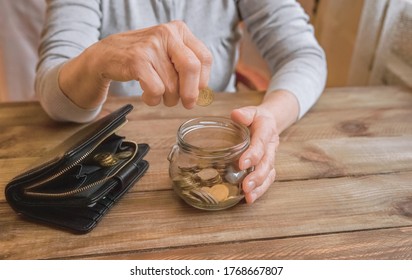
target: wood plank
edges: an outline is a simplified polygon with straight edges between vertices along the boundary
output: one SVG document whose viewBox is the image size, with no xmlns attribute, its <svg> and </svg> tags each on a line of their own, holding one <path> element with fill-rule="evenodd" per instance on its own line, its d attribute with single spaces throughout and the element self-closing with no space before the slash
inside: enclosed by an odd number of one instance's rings
<svg viewBox="0 0 412 280">
<path fill-rule="evenodd" d="M 191 110 L 186 110 L 180 105 L 173 107 L 168 107 L 161 105 L 154 108 L 146 105 L 140 102 L 138 97 L 109 97 L 103 109 L 101 116 L 105 115 L 128 103 L 134 104 L 135 108 L 127 118 L 131 121 L 141 121 L 151 119 L 168 119 L 173 118 L 182 119 L 187 119 L 195 117 L 211 115 L 216 116 L 229 116 L 232 109 L 250 105 L 258 105 L 263 97 L 263 92 L 241 92 L 239 93 L 216 93 L 216 97 L 214 103 L 207 107 L 202 107 L 198 106 Z M 385 87 L 380 86 L 376 87 L 331 88 L 326 89 L 322 97 L 309 112 L 344 110 L 349 108 L 352 109 L 393 108 L 410 108 L 412 105 L 412 93 L 409 89 L 400 87 Z M 7 126 L 17 126 L 21 125 L 30 126 L 34 125 L 43 126 L 66 126 L 71 124 L 56 123 L 51 120 L 45 113 L 37 102 L 23 102 L 19 103 L 4 103 L 0 104 L 0 128 Z M 232 99 L 235 94 L 237 99 Z"/>
<path fill-rule="evenodd" d="M 46 126 L 49 125 L 56 125 L 47 115 L 38 102 L 8 102 L 0 103 L 0 127 L 8 126 L 21 125 L 31 125 L 38 124 Z"/>
<path fill-rule="evenodd" d="M 412 136 L 402 136 L 398 137 L 378 137 L 374 138 L 360 137 L 310 140 L 302 142 L 282 142 L 278 150 L 276 161 L 277 181 L 284 181 L 353 176 L 390 173 L 404 171 L 412 171 Z M 172 188 L 168 172 L 169 164 L 166 158 L 175 139 L 169 139 L 170 145 L 166 142 L 154 143 L 149 142 L 152 147 L 146 158 L 151 165 L 148 171 L 142 179 L 136 191 L 164 190 Z M 0 179 L 0 186 L 5 186 L 9 180 L 31 166 L 30 162 L 36 162 L 39 158 L 20 158 L 16 159 L 0 159 L 0 168 L 2 175 Z M 0 201 L 5 201 L 4 193 L 0 191 Z"/>
<path fill-rule="evenodd" d="M 280 142 L 290 142 L 294 141 L 298 142 L 317 139 L 330 139 L 360 137 L 388 137 L 406 135 L 412 135 L 412 124 L 408 121 L 412 119 L 412 106 L 411 108 L 399 109 L 353 110 L 339 110 L 327 112 L 310 112 L 295 125 L 284 131 L 281 135 Z"/>
<path fill-rule="evenodd" d="M 113 253 L 186 246 L 217 244 L 227 242 L 240 242 L 288 237 L 384 228 L 412 226 L 412 171 L 393 174 L 300 181 L 278 182 L 256 203 L 252 205 L 241 204 L 226 211 L 208 212 L 194 209 L 186 205 L 169 190 L 137 193 L 129 193 L 112 209 L 95 230 L 86 235 L 75 235 L 30 223 L 14 214 L 5 202 L 0 203 L 1 244 L 0 259 L 29 259 L 66 257 L 77 258 Z"/>
<path fill-rule="evenodd" d="M 132 113 L 128 115 L 128 120 L 137 120 L 179 118 L 190 118 L 209 115 L 218 115 L 230 113 L 231 109 L 251 105 L 258 105 L 263 96 L 263 92 L 244 92 L 240 93 L 240 97 L 233 101 L 233 96 L 238 93 L 215 93 L 216 97 L 212 106 L 205 107 L 197 106 L 190 110 L 184 109 L 181 104 L 173 107 L 167 107 L 162 104 L 155 107 L 148 106 L 140 101 L 140 97 L 109 97 L 107 102 L 104 107 L 100 116 L 103 116 L 112 112 L 124 105 L 130 103 L 135 107 Z M 9 126 L 26 125 L 55 126 L 56 122 L 52 121 L 42 109 L 39 103 L 35 102 L 19 102 L 17 103 L 0 103 L 0 127 Z M 67 125 L 69 124 L 57 123 L 60 125 Z"/>
<path fill-rule="evenodd" d="M 399 260 L 412 259 L 412 227 L 390 228 L 389 229 L 360 231 L 332 234 L 263 240 L 202 245 L 179 248 L 168 248 L 152 250 L 133 251 L 104 255 L 99 254 L 91 256 L 88 256 L 84 259 L 135 260 L 232 260 L 331 260 L 337 259 L 344 260 Z"/>
<path fill-rule="evenodd" d="M 318 102 L 314 106 L 310 111 L 335 111 L 333 110 L 360 109 L 366 110 L 373 109 L 405 108 L 411 108 L 412 104 L 412 92 L 409 88 L 398 86 L 371 86 L 367 87 L 347 87 L 327 88 L 322 95 Z"/>
<path fill-rule="evenodd" d="M 397 86 L 374 86 L 372 87 L 345 87 L 327 88 L 310 112 L 325 111 L 331 111 L 351 109 L 361 109 L 365 110 L 370 109 L 376 109 L 411 108 L 412 104 L 412 94 L 411 90 L 405 87 Z M 249 92 L 245 91 L 234 93 L 215 93 L 215 100 L 209 107 L 196 107 L 190 110 L 186 110 L 180 105 L 173 107 L 166 107 L 163 105 L 159 105 L 160 110 L 155 110 L 151 107 L 141 103 L 136 103 L 135 98 L 110 98 L 104 109 L 108 114 L 127 102 L 136 106 L 129 118 L 132 120 L 139 120 L 173 118 L 177 118 L 186 119 L 194 117 L 212 115 L 214 116 L 229 115 L 232 110 L 240 107 L 259 104 L 264 95 L 262 92 Z"/>
<path fill-rule="evenodd" d="M 2 128 L 2 132 L 0 136 L 0 158 L 4 159 L 22 157 L 26 158 L 29 157 L 38 157 L 44 155 L 47 151 L 51 150 L 74 133 L 80 126 L 73 124 L 62 124 L 54 123 L 49 126 L 7 126 Z"/>
<path fill-rule="evenodd" d="M 397 137 L 395 142 L 393 137 L 373 138 L 364 138 L 360 137 L 352 138 L 316 140 L 312 140 L 301 143 L 282 143 L 279 148 L 276 161 L 277 181 L 290 180 L 298 180 L 348 176 L 358 176 L 372 174 L 379 174 L 403 171 L 412 171 L 412 136 L 407 137 Z"/>
<path fill-rule="evenodd" d="M 280 139 L 282 143 L 295 141 L 299 142 L 311 139 L 335 139 L 344 137 L 390 137 L 402 135 L 412 135 L 412 125 L 409 121 L 412 117 L 412 109 L 401 109 L 353 110 L 322 112 L 311 112 L 298 123 L 283 132 Z M 65 124 L 60 127 L 58 123 L 48 126 L 10 126 L 4 127 L 0 136 L 0 159 L 6 159 L 12 157 L 38 157 L 59 144 L 81 126 Z M 174 144 L 178 128 L 187 118 L 168 118 L 159 123 L 158 120 L 147 120 L 143 121 L 131 120 L 118 133 L 133 141 L 149 143 L 153 149 L 165 148 L 169 149 Z M 26 136 L 30 134 L 30 142 Z"/>
</svg>

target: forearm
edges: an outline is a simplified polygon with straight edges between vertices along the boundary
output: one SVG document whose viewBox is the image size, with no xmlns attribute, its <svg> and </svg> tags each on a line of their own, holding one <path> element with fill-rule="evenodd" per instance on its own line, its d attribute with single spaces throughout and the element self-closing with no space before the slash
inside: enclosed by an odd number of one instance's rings
<svg viewBox="0 0 412 280">
<path fill-rule="evenodd" d="M 269 113 L 272 116 L 276 123 L 276 129 L 278 134 L 282 133 L 286 129 L 294 123 L 295 123 L 299 116 L 299 104 L 297 99 L 295 95 L 289 91 L 283 90 L 275 90 L 277 91 L 267 92 L 260 106 L 264 111 Z"/>
<path fill-rule="evenodd" d="M 274 75 L 271 80 L 267 91 L 268 93 L 279 90 L 283 90 L 293 94 L 298 102 L 298 118 L 302 118 L 315 103 L 323 92 L 327 74 L 326 61 L 320 48 L 318 53 L 308 52 L 299 56 L 297 56 L 283 65 Z"/>
<path fill-rule="evenodd" d="M 98 41 L 100 36 L 101 22 L 100 1 L 62 0 L 49 0 L 47 3 L 47 9 L 45 25 L 39 49 L 39 61 L 36 72 L 36 94 L 46 112 L 54 119 L 60 121 L 87 122 L 92 120 L 98 115 L 101 107 L 95 106 L 92 108 L 87 106 L 79 107 L 76 103 L 76 98 L 71 98 L 71 91 L 66 90 L 64 84 L 61 88 L 59 76 L 65 66 L 73 59 L 80 56 L 84 50 Z M 79 74 L 83 72 L 77 72 L 77 79 L 70 82 L 71 87 L 89 80 Z"/>
<path fill-rule="evenodd" d="M 313 28 L 308 22 L 308 17 L 294 0 L 275 1 L 267 0 L 263 0 L 258 2 L 240 1 L 242 14 L 246 25 L 251 35 L 269 66 L 273 74 L 267 92 L 269 93 L 274 91 L 283 90 L 293 93 L 298 101 L 298 106 L 299 118 L 303 116 L 313 105 L 321 94 L 324 88 L 326 79 L 326 61 L 324 52 L 317 42 L 313 33 Z M 262 16 L 268 13 L 275 15 L 269 18 Z"/>
<path fill-rule="evenodd" d="M 99 52 L 93 52 L 93 46 L 84 51 L 83 53 L 64 64 L 61 69 L 58 79 L 59 86 L 63 93 L 75 104 L 79 107 L 85 109 L 94 109 L 102 105 L 106 98 L 111 80 L 106 78 L 98 71 L 99 67 L 98 63 L 100 59 L 96 56 Z"/>
<path fill-rule="evenodd" d="M 101 107 L 98 107 L 94 109 L 83 109 L 75 104 L 62 92 L 58 83 L 58 77 L 61 69 L 64 62 L 61 62 L 53 66 L 41 67 L 38 71 L 36 77 L 36 94 L 42 106 L 51 118 L 57 121 L 69 121 L 81 123 L 88 122 L 94 119 L 100 111 Z"/>
</svg>

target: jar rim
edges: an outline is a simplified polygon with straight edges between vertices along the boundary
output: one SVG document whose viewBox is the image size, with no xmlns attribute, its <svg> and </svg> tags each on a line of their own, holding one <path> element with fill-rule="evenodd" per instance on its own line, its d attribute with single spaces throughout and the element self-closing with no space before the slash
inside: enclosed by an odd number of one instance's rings
<svg viewBox="0 0 412 280">
<path fill-rule="evenodd" d="M 223 156 L 236 155 L 248 147 L 250 143 L 250 134 L 249 129 L 245 126 L 241 124 L 237 123 L 226 117 L 212 116 L 206 116 L 204 117 L 198 117 L 190 119 L 181 124 L 178 130 L 177 137 L 178 145 L 184 150 L 188 152 L 192 152 L 198 155 L 208 156 Z M 196 129 L 206 128 L 210 128 L 212 127 L 228 129 L 238 133 L 236 134 L 241 137 L 241 141 L 237 144 L 230 146 L 222 148 L 206 147 L 199 147 L 185 141 L 185 136 L 189 133 Z"/>
</svg>

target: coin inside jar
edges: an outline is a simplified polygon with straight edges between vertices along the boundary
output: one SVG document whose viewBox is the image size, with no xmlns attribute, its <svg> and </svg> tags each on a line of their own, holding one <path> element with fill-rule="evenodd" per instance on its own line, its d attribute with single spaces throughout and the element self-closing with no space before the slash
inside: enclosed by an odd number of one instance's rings
<svg viewBox="0 0 412 280">
<path fill-rule="evenodd" d="M 205 118 L 198 118 L 190 120 L 180 126 L 177 135 L 177 143 L 172 147 L 168 156 L 169 164 L 169 176 L 172 180 L 173 189 L 180 198 L 193 207 L 204 210 L 221 210 L 229 208 L 240 202 L 244 197 L 241 186 L 241 181 L 248 173 L 248 171 L 242 171 L 237 167 L 239 158 L 243 151 L 247 149 L 250 140 L 250 136 L 248 128 L 233 122 L 230 118 L 210 117 Z"/>
<path fill-rule="evenodd" d="M 227 186 L 228 188 L 229 194 L 228 192 L 228 197 L 234 197 L 239 195 L 240 193 L 240 186 L 236 185 L 233 185 L 231 184 Z"/>
<path fill-rule="evenodd" d="M 206 168 L 201 170 L 197 173 L 196 174 L 199 178 L 201 181 L 205 181 L 214 179 L 215 177 L 219 176 L 219 174 L 216 169 L 210 168 Z"/>
<path fill-rule="evenodd" d="M 227 199 L 227 198 L 229 194 L 229 190 L 227 186 L 223 184 L 216 184 L 209 189 L 209 193 L 218 201 L 221 202 Z"/>
</svg>

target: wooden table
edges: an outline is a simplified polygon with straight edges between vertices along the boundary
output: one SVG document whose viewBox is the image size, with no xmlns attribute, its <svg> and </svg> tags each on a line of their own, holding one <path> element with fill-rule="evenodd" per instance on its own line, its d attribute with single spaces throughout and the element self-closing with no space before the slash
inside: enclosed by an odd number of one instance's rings
<svg viewBox="0 0 412 280">
<path fill-rule="evenodd" d="M 48 119 L 38 103 L 7 103 L 0 106 L 0 259 L 412 259 L 412 90 L 395 87 L 330 89 L 326 90 L 317 104 L 305 117 L 282 134 L 276 162 L 277 180 L 265 195 L 252 205 L 240 204 L 228 210 L 215 212 L 201 211 L 188 206 L 173 193 L 168 175 L 167 154 L 174 143 L 178 126 L 189 118 L 208 115 L 227 116 L 233 108 L 260 103 L 262 93 L 217 94 L 215 102 L 211 106 L 188 111 L 181 108 L 151 107 L 145 105 L 136 98 L 122 99 L 110 99 L 104 107 L 103 114 L 113 111 L 128 101 L 136 107 L 128 117 L 129 121 L 118 133 L 138 142 L 146 142 L 152 147 L 146 158 L 151 164 L 148 172 L 109 212 L 91 233 L 78 235 L 30 222 L 16 215 L 4 198 L 4 188 L 8 181 L 54 146 L 74 132 L 80 126 L 73 124 L 58 124 Z"/>
</svg>

